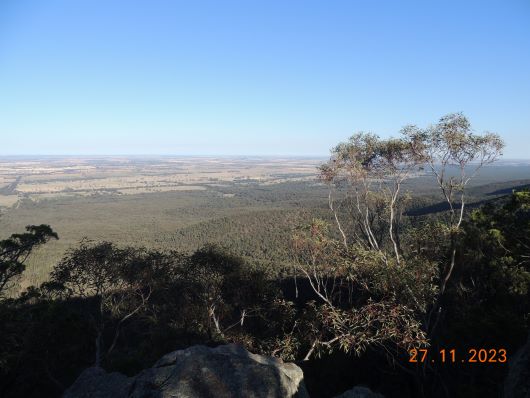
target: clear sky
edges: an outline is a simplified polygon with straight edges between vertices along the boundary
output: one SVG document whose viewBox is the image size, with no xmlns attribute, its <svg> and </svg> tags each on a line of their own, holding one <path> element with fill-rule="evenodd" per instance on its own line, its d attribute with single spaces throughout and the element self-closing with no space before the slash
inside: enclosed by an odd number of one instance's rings
<svg viewBox="0 0 530 398">
<path fill-rule="evenodd" d="M 370 131 L 386 136 L 396 133 L 402 125 L 413 123 L 423 127 L 449 112 L 464 111 L 477 131 L 489 130 L 499 132 L 507 140 L 506 158 L 530 158 L 530 0 L 430 1 L 354 1 L 233 1 L 87 0 L 0 0 L 0 155 L 21 154 L 169 154 L 326 155 L 331 147 L 356 131 Z"/>
</svg>

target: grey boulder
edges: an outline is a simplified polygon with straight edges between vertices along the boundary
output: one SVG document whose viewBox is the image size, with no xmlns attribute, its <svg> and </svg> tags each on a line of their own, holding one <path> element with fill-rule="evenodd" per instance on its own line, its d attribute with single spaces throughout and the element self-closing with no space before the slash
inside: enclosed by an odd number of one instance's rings
<svg viewBox="0 0 530 398">
<path fill-rule="evenodd" d="M 336 398 L 384 398 L 384 396 L 378 393 L 376 393 L 372 392 L 369 388 L 362 386 L 357 386 L 352 389 L 348 390 L 340 395 L 335 397 Z"/>
<path fill-rule="evenodd" d="M 504 398 L 530 398 L 530 334 L 528 340 L 524 346 L 519 349 L 510 361 L 508 374 L 505 380 L 504 387 Z"/>
<path fill-rule="evenodd" d="M 183 350 L 175 351 L 164 356 L 151 368 L 144 370 L 134 377 L 127 377 L 119 373 L 108 373 L 99 368 L 87 368 L 65 393 L 63 398 L 98 398 L 103 397 L 122 398 L 170 398 L 227 398 L 231 397 L 268 398 L 309 398 L 303 380 L 303 371 L 293 363 L 287 363 L 275 358 L 250 353 L 240 346 L 234 345 L 224 345 L 213 348 L 202 346 L 193 346 Z"/>
</svg>

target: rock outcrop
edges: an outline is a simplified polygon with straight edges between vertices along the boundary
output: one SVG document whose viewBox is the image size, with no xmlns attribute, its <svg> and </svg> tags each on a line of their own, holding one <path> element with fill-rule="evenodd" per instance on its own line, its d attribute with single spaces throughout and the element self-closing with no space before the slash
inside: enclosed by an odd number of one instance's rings
<svg viewBox="0 0 530 398">
<path fill-rule="evenodd" d="M 293 363 L 285 363 L 278 359 L 250 353 L 240 346 L 234 345 L 224 345 L 213 348 L 202 346 L 194 346 L 165 355 L 151 368 L 144 370 L 134 377 L 127 377 L 119 373 L 108 373 L 100 368 L 87 368 L 65 393 L 63 398 L 101 398 L 105 397 L 120 398 L 162 398 L 166 397 L 193 398 L 230 398 L 234 397 L 277 398 L 309 398 L 303 380 L 303 371 Z"/>
<path fill-rule="evenodd" d="M 519 349 L 510 361 L 508 374 L 505 381 L 504 388 L 504 398 L 530 398 L 530 334 L 528 340 L 524 346 Z"/>
<path fill-rule="evenodd" d="M 384 396 L 378 393 L 376 393 L 372 392 L 369 388 L 361 386 L 357 386 L 352 389 L 348 390 L 340 395 L 335 397 L 336 398 L 384 398 Z"/>
<path fill-rule="evenodd" d="M 117 398 L 124 398 L 128 397 L 134 380 L 120 373 L 108 373 L 101 368 L 96 367 L 92 367 L 83 371 L 75 382 L 65 393 L 62 397 L 77 398 L 104 398 L 108 397 Z"/>
</svg>

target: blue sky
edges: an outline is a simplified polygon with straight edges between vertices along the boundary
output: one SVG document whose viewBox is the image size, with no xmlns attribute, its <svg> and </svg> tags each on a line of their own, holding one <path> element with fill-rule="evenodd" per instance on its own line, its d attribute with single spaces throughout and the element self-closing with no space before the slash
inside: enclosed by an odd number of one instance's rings
<svg viewBox="0 0 530 398">
<path fill-rule="evenodd" d="M 489 130 L 500 133 L 507 142 L 505 158 L 530 158 L 530 4 L 529 0 L 461 1 L 216 1 L 0 0 L 0 155 L 21 154 L 171 154 L 326 155 L 331 147 L 356 131 L 370 131 L 386 136 L 396 133 L 404 124 L 428 125 L 447 112 L 464 111 L 477 131 Z"/>
</svg>

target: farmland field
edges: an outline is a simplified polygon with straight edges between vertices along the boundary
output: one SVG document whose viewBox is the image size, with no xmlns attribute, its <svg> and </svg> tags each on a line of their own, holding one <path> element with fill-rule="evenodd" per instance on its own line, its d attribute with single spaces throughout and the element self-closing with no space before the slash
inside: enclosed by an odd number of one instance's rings
<svg viewBox="0 0 530 398">
<path fill-rule="evenodd" d="M 0 233 L 2 237 L 21 231 L 27 224 L 50 224 L 61 238 L 57 241 L 51 242 L 32 254 L 21 287 L 45 281 L 50 269 L 66 250 L 85 238 L 92 240 L 108 240 L 125 245 L 139 245 L 169 249 L 192 250 L 210 238 L 209 222 L 229 228 L 228 236 L 246 234 L 230 224 L 244 219 L 248 229 L 261 223 L 256 220 L 266 220 L 271 228 L 283 228 L 278 225 L 271 225 L 270 220 L 276 220 L 281 224 L 301 216 L 301 204 L 313 206 L 325 197 L 325 190 L 315 183 L 316 167 L 324 159 L 236 158 L 148 158 L 0 158 Z M 278 215 L 289 212 L 288 218 Z"/>
</svg>

